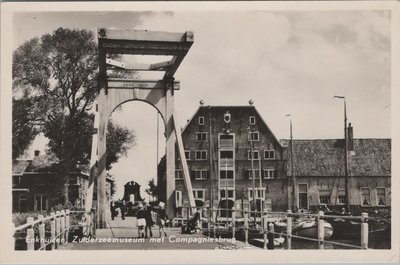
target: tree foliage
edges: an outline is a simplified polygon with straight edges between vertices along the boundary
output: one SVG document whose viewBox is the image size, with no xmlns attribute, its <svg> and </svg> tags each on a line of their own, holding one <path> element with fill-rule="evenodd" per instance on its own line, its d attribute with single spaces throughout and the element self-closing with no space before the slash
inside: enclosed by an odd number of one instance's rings
<svg viewBox="0 0 400 265">
<path fill-rule="evenodd" d="M 160 188 L 155 184 L 155 180 L 153 179 L 151 179 L 148 183 L 149 188 L 148 188 L 145 190 L 147 194 L 148 194 L 153 197 L 158 198 L 159 198 L 160 194 Z"/>
<path fill-rule="evenodd" d="M 112 164 L 116 163 L 122 156 L 126 156 L 127 152 L 130 148 L 135 146 L 136 142 L 136 137 L 135 132 L 125 127 L 123 127 L 110 121 L 108 124 L 108 129 L 106 144 L 107 151 L 106 156 L 106 166 L 107 170 L 111 169 Z"/>
<path fill-rule="evenodd" d="M 18 157 L 30 144 L 39 132 L 43 132 L 45 137 L 49 139 L 48 147 L 50 152 L 56 155 L 60 159 L 59 171 L 68 178 L 68 172 L 78 164 L 87 163 L 90 156 L 90 152 L 93 129 L 93 115 L 90 111 L 98 93 L 97 88 L 93 86 L 92 80 L 96 80 L 98 73 L 98 52 L 94 35 L 91 31 L 59 28 L 51 34 L 46 34 L 39 38 L 34 38 L 21 45 L 13 54 L 13 158 Z M 135 136 L 133 131 L 110 123 L 109 127 L 107 160 L 107 169 L 123 155 L 126 155 L 127 150 L 134 145 Z"/>
<path fill-rule="evenodd" d="M 41 120 L 36 113 L 35 102 L 33 98 L 29 98 L 26 94 L 19 99 L 14 99 L 13 97 L 12 104 L 13 121 L 12 126 L 12 158 L 15 159 L 24 152 L 24 150 L 28 148 L 33 141 L 36 136 L 40 131 L 38 126 Z"/>
</svg>

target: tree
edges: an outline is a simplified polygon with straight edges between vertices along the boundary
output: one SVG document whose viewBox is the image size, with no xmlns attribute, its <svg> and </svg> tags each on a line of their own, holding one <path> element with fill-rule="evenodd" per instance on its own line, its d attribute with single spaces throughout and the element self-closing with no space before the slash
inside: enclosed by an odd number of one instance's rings
<svg viewBox="0 0 400 265">
<path fill-rule="evenodd" d="M 60 178 L 64 179 L 65 190 L 64 195 L 64 201 L 68 201 L 68 194 L 69 172 L 79 164 L 87 163 L 90 155 L 90 147 L 93 129 L 93 115 L 89 112 L 98 93 L 97 88 L 92 85 L 92 80 L 96 80 L 98 73 L 98 52 L 94 36 L 91 31 L 59 28 L 51 34 L 46 34 L 39 38 L 34 38 L 20 46 L 13 54 L 13 94 L 16 104 L 16 111 L 13 116 L 13 122 L 15 122 L 15 147 L 13 151 L 16 157 L 30 144 L 35 134 L 42 131 L 49 140 L 49 151 L 57 156 L 60 161 L 58 169 Z M 119 159 L 134 142 L 134 133 L 118 126 L 111 125 L 111 134 L 115 133 L 124 137 L 116 139 L 112 135 L 110 141 L 117 145 L 108 155 L 111 161 L 108 166 Z M 29 95 L 21 101 L 17 101 L 21 95 Z M 35 115 L 28 111 L 29 108 L 35 109 Z M 40 119 L 40 124 L 32 122 Z M 31 122 L 24 122 L 29 119 Z M 19 111 L 20 107 L 24 111 Z"/>
<path fill-rule="evenodd" d="M 106 144 L 107 151 L 106 154 L 106 170 L 110 170 L 112 165 L 118 161 L 121 156 L 126 156 L 127 152 L 130 148 L 135 146 L 136 142 L 136 137 L 135 132 L 125 127 L 122 127 L 117 124 L 114 124 L 111 120 L 108 124 Z"/>
<path fill-rule="evenodd" d="M 158 199 L 160 194 L 160 190 L 158 186 L 155 183 L 154 179 L 151 179 L 148 183 L 149 188 L 148 188 L 145 190 L 148 195 L 149 193 L 149 195 Z"/>
</svg>

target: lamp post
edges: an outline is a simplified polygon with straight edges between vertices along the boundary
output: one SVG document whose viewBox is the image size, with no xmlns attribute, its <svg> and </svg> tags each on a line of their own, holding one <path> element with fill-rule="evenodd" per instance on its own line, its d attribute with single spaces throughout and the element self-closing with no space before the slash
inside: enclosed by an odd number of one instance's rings
<svg viewBox="0 0 400 265">
<path fill-rule="evenodd" d="M 254 128 L 248 128 L 249 130 L 250 149 L 251 166 L 252 182 L 252 189 L 253 199 L 252 201 L 253 209 L 256 210 L 256 204 L 255 197 L 256 199 L 255 192 L 255 179 L 254 160 L 254 148 L 253 144 L 254 138 L 253 131 L 254 133 Z M 254 223 L 256 223 L 256 215 L 254 215 Z"/>
<path fill-rule="evenodd" d="M 292 203 L 293 203 L 292 207 L 293 211 L 295 211 L 299 209 L 298 201 L 297 186 L 296 179 L 294 171 L 294 165 L 293 146 L 293 140 L 292 123 L 292 119 L 291 114 L 288 114 L 287 117 L 290 117 L 290 150 L 291 168 L 292 182 L 293 194 L 293 198 Z"/>
<path fill-rule="evenodd" d="M 344 103 L 344 133 L 345 149 L 344 153 L 345 153 L 345 178 L 345 195 L 346 207 L 346 211 L 349 211 L 350 206 L 349 199 L 350 192 L 349 189 L 348 170 L 348 149 L 347 130 L 347 121 L 346 104 L 346 100 L 345 96 L 334 96 L 334 98 L 336 98 L 343 99 Z"/>
</svg>

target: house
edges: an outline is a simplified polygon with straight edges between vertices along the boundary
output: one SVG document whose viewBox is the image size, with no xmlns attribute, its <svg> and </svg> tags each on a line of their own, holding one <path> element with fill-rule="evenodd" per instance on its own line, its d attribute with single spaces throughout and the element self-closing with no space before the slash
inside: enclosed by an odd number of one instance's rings
<svg viewBox="0 0 400 265">
<path fill-rule="evenodd" d="M 12 168 L 12 192 L 13 196 L 12 205 L 13 212 L 42 211 L 49 210 L 57 204 L 64 204 L 63 197 L 65 189 L 64 179 L 59 177 L 60 175 L 57 171 L 58 159 L 52 156 L 46 155 L 41 155 L 39 151 L 35 151 L 34 159 L 26 160 L 14 160 Z M 70 202 L 77 207 L 83 208 L 89 181 L 89 176 L 81 170 L 73 170 L 69 176 L 68 197 Z"/>
<path fill-rule="evenodd" d="M 188 122 L 182 132 L 182 136 L 185 154 L 190 173 L 195 201 L 197 206 L 212 206 L 216 208 L 237 208 L 260 209 L 266 207 L 271 210 L 279 211 L 287 209 L 287 200 L 286 149 L 275 136 L 253 105 L 247 106 L 200 106 L 192 118 Z M 176 184 L 175 199 L 177 217 L 182 214 L 180 206 L 188 206 L 188 198 L 184 184 L 183 175 L 179 154 L 176 152 L 176 172 L 175 176 Z"/>
<path fill-rule="evenodd" d="M 309 209 L 315 209 L 321 206 L 327 205 L 329 209 L 341 209 L 345 204 L 345 169 L 344 164 L 345 160 L 343 139 L 326 139 L 322 140 L 293 140 L 293 162 L 298 191 L 298 202 L 300 208 Z M 348 147 L 349 149 L 348 155 L 349 197 L 349 204 L 353 212 L 357 212 L 361 209 L 366 210 L 374 208 L 389 208 L 391 204 L 391 139 L 353 139 L 353 129 L 350 124 L 349 129 Z M 290 159 L 288 162 L 288 179 L 292 177 Z M 288 194 L 292 197 L 292 192 Z M 292 201 L 291 197 L 288 201 Z"/>
</svg>

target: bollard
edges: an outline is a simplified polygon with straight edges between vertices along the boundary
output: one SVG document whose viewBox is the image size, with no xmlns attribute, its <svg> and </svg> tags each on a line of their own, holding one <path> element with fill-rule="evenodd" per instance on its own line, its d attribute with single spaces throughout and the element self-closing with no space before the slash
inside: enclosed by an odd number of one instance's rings
<svg viewBox="0 0 400 265">
<path fill-rule="evenodd" d="M 368 234 L 369 230 L 368 225 L 368 213 L 363 213 L 365 212 L 361 213 L 361 222 L 362 220 L 361 229 L 361 247 L 364 249 L 368 249 Z"/>
<path fill-rule="evenodd" d="M 50 224 L 51 236 L 51 240 L 52 244 L 51 245 L 51 249 L 54 250 L 55 248 L 55 235 L 56 231 L 55 226 L 55 213 L 53 212 L 52 211 L 51 216 L 52 218 Z"/>
<path fill-rule="evenodd" d="M 65 223 L 66 221 L 66 242 L 68 242 L 69 237 L 70 221 L 70 211 L 68 210 L 66 211 L 66 215 L 65 219 L 66 217 Z"/>
<path fill-rule="evenodd" d="M 236 216 L 235 207 L 232 207 L 232 239 L 235 239 L 236 221 Z"/>
<path fill-rule="evenodd" d="M 290 216 L 291 212 L 291 210 L 288 210 L 287 215 L 287 233 L 286 231 L 287 235 L 287 249 L 291 250 L 292 236 L 292 217 Z"/>
<path fill-rule="evenodd" d="M 200 230 L 201 232 L 203 227 L 202 223 L 203 209 L 204 208 L 200 208 L 199 211 L 199 224 Z"/>
<path fill-rule="evenodd" d="M 265 209 L 263 219 L 263 237 L 264 243 L 263 248 L 266 249 L 267 249 L 268 238 L 267 236 L 268 224 L 267 213 Z"/>
<path fill-rule="evenodd" d="M 212 211 L 213 225 L 213 237 L 216 238 L 216 211 L 213 207 Z"/>
<path fill-rule="evenodd" d="M 60 244 L 63 244 L 65 241 L 65 211 L 63 210 L 61 211 L 60 222 L 61 231 L 60 238 Z"/>
<path fill-rule="evenodd" d="M 207 218 L 208 222 L 207 225 L 208 233 L 208 237 L 210 237 L 211 231 L 211 209 L 209 208 L 210 209 L 206 209 L 208 210 L 208 214 Z"/>
<path fill-rule="evenodd" d="M 248 214 L 247 210 L 245 210 L 244 215 L 244 223 L 245 239 L 245 244 L 247 247 L 248 243 L 248 234 L 249 230 L 248 232 L 249 228 L 248 219 Z"/>
<path fill-rule="evenodd" d="M 267 235 L 268 242 L 267 247 L 269 249 L 273 250 L 274 248 L 274 225 L 271 221 L 268 225 L 268 229 L 269 231 Z"/>
<path fill-rule="evenodd" d="M 32 217 L 28 217 L 27 220 L 27 224 L 32 224 L 31 227 L 32 228 L 27 229 L 27 235 L 26 240 L 27 246 L 27 250 L 32 251 L 34 251 L 34 244 L 35 240 L 34 235 L 34 224 L 33 226 L 34 218 Z"/>
<path fill-rule="evenodd" d="M 318 249 L 324 249 L 324 222 L 323 217 L 324 213 L 323 211 L 319 211 L 317 220 L 318 224 Z"/>
<path fill-rule="evenodd" d="M 60 221 L 60 211 L 56 211 L 56 216 L 55 214 L 56 220 L 55 218 L 56 230 L 56 237 L 57 247 L 56 247 L 58 250 L 60 243 L 60 234 L 61 230 Z"/>
<path fill-rule="evenodd" d="M 38 220 L 42 220 L 42 221 L 39 226 L 39 231 L 40 243 L 40 247 L 44 252 L 45 248 L 45 225 L 43 219 L 44 219 L 43 215 L 39 215 L 38 218 Z"/>
<path fill-rule="evenodd" d="M 187 209 L 186 218 L 186 226 L 187 228 L 189 224 L 190 214 L 190 209 L 188 205 Z"/>
</svg>

